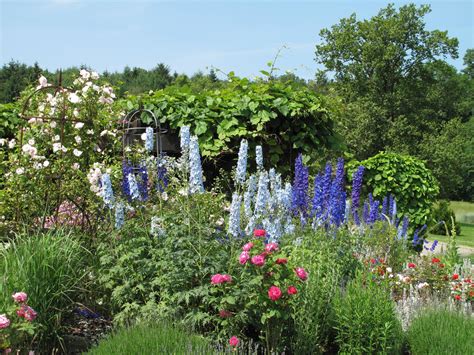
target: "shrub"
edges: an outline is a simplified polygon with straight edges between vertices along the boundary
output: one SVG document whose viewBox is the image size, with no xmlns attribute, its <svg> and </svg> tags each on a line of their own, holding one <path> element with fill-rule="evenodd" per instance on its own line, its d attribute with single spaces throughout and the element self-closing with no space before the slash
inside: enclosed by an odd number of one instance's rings
<svg viewBox="0 0 474 355">
<path fill-rule="evenodd" d="M 130 328 L 124 328 L 119 330 L 106 339 L 100 342 L 98 346 L 93 349 L 88 353 L 92 355 L 127 354 L 211 354 L 216 352 L 205 339 L 196 335 L 190 334 L 173 326 L 162 324 L 150 324 L 142 323 Z"/>
<path fill-rule="evenodd" d="M 59 341 L 61 330 L 61 322 L 65 313 L 77 297 L 77 291 L 86 273 L 84 266 L 85 257 L 87 253 L 80 244 L 69 235 L 59 232 L 54 234 L 26 236 L 18 237 L 9 243 L 8 247 L 0 250 L 0 310 L 6 309 L 10 303 L 12 294 L 21 290 L 27 293 L 31 301 L 29 305 L 38 312 L 37 322 L 39 323 L 37 340 L 43 343 L 51 341 Z"/>
<path fill-rule="evenodd" d="M 397 215 L 399 219 L 405 215 L 410 217 L 410 224 L 411 228 L 418 228 L 425 224 L 431 222 L 431 212 L 432 206 L 439 192 L 439 187 L 435 178 L 422 161 L 414 157 L 392 153 L 382 152 L 372 157 L 359 163 L 365 167 L 364 178 L 364 184 L 369 190 L 373 192 L 374 197 L 382 197 L 392 194 L 396 197 L 397 205 Z"/>
<path fill-rule="evenodd" d="M 371 275 L 361 271 L 348 285 L 343 293 L 336 296 L 334 300 L 336 340 L 340 353 L 382 353 L 396 354 L 400 353 L 402 342 L 402 334 L 401 325 L 396 315 L 394 304 L 390 297 L 390 291 L 384 284 L 373 281 Z"/>
<path fill-rule="evenodd" d="M 452 223 L 454 220 L 456 235 L 460 235 L 461 231 L 461 226 L 456 220 L 454 212 L 449 206 L 449 202 L 445 200 L 440 200 L 435 207 L 432 215 L 434 220 L 436 224 L 430 231 L 431 233 L 439 235 L 447 235 L 451 236 L 453 227 Z"/>
<path fill-rule="evenodd" d="M 474 343 L 474 321 L 471 317 L 444 309 L 439 310 L 429 310 L 422 314 L 414 320 L 407 333 L 407 336 L 411 354 L 468 354 L 472 353 L 472 347 Z"/>
</svg>

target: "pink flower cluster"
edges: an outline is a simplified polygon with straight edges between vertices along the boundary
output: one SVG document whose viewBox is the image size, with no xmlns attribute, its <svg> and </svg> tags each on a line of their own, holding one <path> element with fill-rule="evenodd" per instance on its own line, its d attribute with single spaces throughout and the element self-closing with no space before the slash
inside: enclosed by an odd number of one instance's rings
<svg viewBox="0 0 474 355">
<path fill-rule="evenodd" d="M 62 202 L 58 209 L 57 213 L 50 216 L 46 217 L 45 221 L 44 228 L 49 229 L 55 226 L 61 226 L 65 225 L 70 226 L 79 226 L 83 224 L 85 220 L 83 214 L 75 204 L 68 200 Z"/>
<path fill-rule="evenodd" d="M 37 316 L 37 312 L 32 308 L 26 304 L 28 297 L 25 292 L 17 292 L 12 295 L 14 302 L 20 304 L 20 308 L 16 312 L 19 317 L 24 318 L 28 321 L 33 321 Z M 4 329 L 9 327 L 11 323 L 10 319 L 8 318 L 6 314 L 0 314 L 0 329 Z"/>
<path fill-rule="evenodd" d="M 10 321 L 5 314 L 0 314 L 0 329 L 4 329 L 10 326 Z"/>
<path fill-rule="evenodd" d="M 228 283 L 232 282 L 232 278 L 230 275 L 226 274 L 216 274 L 211 276 L 211 284 L 215 285 L 225 283 L 227 282 Z"/>
</svg>

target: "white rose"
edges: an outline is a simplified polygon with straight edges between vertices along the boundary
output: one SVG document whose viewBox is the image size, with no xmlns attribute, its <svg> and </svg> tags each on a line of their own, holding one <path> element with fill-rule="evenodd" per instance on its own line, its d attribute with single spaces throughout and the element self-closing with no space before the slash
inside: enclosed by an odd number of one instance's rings
<svg viewBox="0 0 474 355">
<path fill-rule="evenodd" d="M 84 125 L 84 123 L 82 122 L 77 122 L 74 127 L 74 128 L 78 129 L 82 129 Z"/>
<path fill-rule="evenodd" d="M 73 169 L 75 170 L 79 170 L 80 168 L 80 164 L 78 163 L 74 163 L 72 166 Z"/>
<path fill-rule="evenodd" d="M 43 162 L 43 166 L 46 167 L 48 167 L 50 164 L 51 163 L 47 160 Z"/>
<path fill-rule="evenodd" d="M 54 143 L 53 146 L 53 152 L 57 152 L 57 151 L 61 150 L 61 145 L 62 147 L 61 143 Z"/>
<path fill-rule="evenodd" d="M 80 157 L 82 155 L 82 151 L 78 150 L 79 149 L 75 149 L 74 148 L 73 153 L 76 157 Z"/>
<path fill-rule="evenodd" d="M 8 146 L 11 150 L 12 149 L 15 147 L 16 141 L 13 139 L 9 141 Z"/>
<path fill-rule="evenodd" d="M 17 168 L 16 170 L 16 174 L 20 175 L 24 173 L 24 169 L 22 168 Z"/>
<path fill-rule="evenodd" d="M 35 144 L 35 140 L 34 139 L 30 139 L 28 142 L 29 145 L 34 145 Z"/>
<path fill-rule="evenodd" d="M 81 69 L 80 71 L 80 75 L 83 79 L 87 80 L 89 79 L 91 74 L 86 70 L 85 69 Z"/>
<path fill-rule="evenodd" d="M 81 144 L 82 140 L 80 136 L 75 136 L 75 140 L 77 144 Z"/>
<path fill-rule="evenodd" d="M 60 136 L 58 135 L 56 135 L 53 137 L 53 141 L 59 141 L 60 140 Z"/>
<path fill-rule="evenodd" d="M 93 71 L 91 73 L 91 79 L 95 80 L 99 79 L 99 74 L 97 72 Z"/>
<path fill-rule="evenodd" d="M 51 121 L 50 123 L 50 127 L 54 129 L 55 128 L 57 127 L 57 123 L 55 121 Z"/>
<path fill-rule="evenodd" d="M 41 75 L 39 79 L 40 88 L 41 87 L 46 87 L 48 83 L 47 82 L 47 78 L 42 75 Z"/>
<path fill-rule="evenodd" d="M 70 93 L 68 97 L 68 100 L 72 103 L 79 103 L 81 100 L 77 94 L 75 93 Z"/>
<path fill-rule="evenodd" d="M 93 135 L 94 134 L 94 130 L 92 129 L 90 129 L 85 132 L 89 135 Z"/>
</svg>

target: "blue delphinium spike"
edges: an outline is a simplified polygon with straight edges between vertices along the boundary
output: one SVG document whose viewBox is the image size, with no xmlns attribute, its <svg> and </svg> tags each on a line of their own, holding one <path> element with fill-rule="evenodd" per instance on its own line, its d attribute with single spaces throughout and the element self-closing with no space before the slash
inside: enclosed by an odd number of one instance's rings
<svg viewBox="0 0 474 355">
<path fill-rule="evenodd" d="M 371 205 L 370 204 L 370 208 L 369 219 L 368 224 L 372 224 L 376 222 L 378 218 L 379 201 L 375 200 L 374 199 Z"/>
<path fill-rule="evenodd" d="M 201 160 L 200 156 L 198 140 L 196 136 L 192 136 L 190 140 L 190 148 L 189 152 L 190 166 L 189 189 L 190 194 L 199 193 L 203 193 L 204 189 L 202 171 Z"/>
<path fill-rule="evenodd" d="M 168 181 L 166 163 L 164 157 L 160 157 L 157 161 L 157 188 L 160 193 L 164 192 L 168 185 Z"/>
<path fill-rule="evenodd" d="M 241 197 L 238 193 L 234 193 L 232 197 L 232 201 L 230 209 L 230 213 L 228 230 L 228 234 L 232 235 L 234 237 L 239 237 L 241 233 L 240 221 L 241 217 L 240 213 L 241 201 Z"/>
<path fill-rule="evenodd" d="M 142 163 L 139 168 L 139 175 L 140 179 L 138 183 L 138 189 L 142 200 L 145 201 L 148 199 L 148 172 L 145 163 Z"/>
<path fill-rule="evenodd" d="M 263 168 L 263 153 L 262 146 L 258 145 L 256 147 L 256 162 L 258 170 L 262 170 Z"/>
<path fill-rule="evenodd" d="M 382 206 L 382 210 L 380 215 L 380 219 L 383 220 L 386 218 L 388 209 L 388 198 L 386 195 L 383 199 Z"/>
<path fill-rule="evenodd" d="M 140 194 L 138 188 L 138 186 L 135 175 L 133 173 L 129 173 L 127 177 L 129 187 L 130 195 L 130 196 L 132 200 L 138 199 L 140 198 Z"/>
<path fill-rule="evenodd" d="M 248 144 L 247 140 L 243 139 L 240 144 L 235 178 L 236 185 L 241 185 L 241 186 L 245 183 L 246 179 L 247 162 L 248 154 Z"/>
<path fill-rule="evenodd" d="M 146 136 L 145 143 L 145 147 L 148 152 L 153 152 L 154 138 L 153 128 L 151 127 L 147 127 L 146 129 L 145 138 Z"/>
<path fill-rule="evenodd" d="M 346 194 L 344 190 L 344 160 L 341 158 L 339 158 L 337 163 L 336 170 L 336 174 L 331 186 L 331 189 L 329 205 L 329 212 L 330 222 L 338 227 L 342 223 L 344 219 L 345 203 Z"/>
<path fill-rule="evenodd" d="M 303 163 L 302 154 L 300 153 L 297 158 L 295 162 L 295 171 L 293 187 L 292 192 L 293 193 L 292 200 L 292 207 L 295 213 L 295 214 L 299 214 L 303 217 L 307 216 L 308 200 L 308 169 Z"/>
<path fill-rule="evenodd" d="M 365 224 L 368 224 L 369 220 L 369 205 L 367 201 L 365 201 L 363 207 L 363 219 Z"/>
<path fill-rule="evenodd" d="M 101 176 L 101 189 L 102 189 L 101 193 L 104 203 L 107 207 L 112 208 L 115 200 L 114 198 L 111 181 L 110 176 L 110 175 L 106 173 Z"/>
<path fill-rule="evenodd" d="M 119 202 L 115 204 L 115 228 L 117 229 L 121 229 L 124 223 L 124 206 L 122 202 Z"/>
<path fill-rule="evenodd" d="M 398 239 L 405 239 L 407 238 L 407 234 L 409 222 L 409 220 L 407 216 L 404 216 L 402 224 L 402 226 L 398 228 Z"/>
<path fill-rule="evenodd" d="M 261 217 L 264 213 L 266 210 L 267 203 L 269 198 L 268 181 L 268 176 L 266 172 L 262 171 L 259 178 L 257 195 L 256 200 L 254 212 L 255 217 Z"/>
<path fill-rule="evenodd" d="M 190 139 L 190 127 L 188 126 L 182 126 L 180 130 L 180 145 L 182 153 L 189 151 Z"/>
<path fill-rule="evenodd" d="M 127 199 L 131 200 L 131 196 L 130 191 L 128 180 L 128 175 L 133 172 L 133 168 L 130 163 L 126 160 L 123 161 L 122 170 L 122 177 L 123 175 L 122 182 L 122 191 L 124 195 Z"/>
<path fill-rule="evenodd" d="M 359 166 L 355 173 L 353 175 L 353 181 L 351 198 L 352 202 L 352 213 L 355 224 L 358 225 L 360 224 L 359 212 L 360 204 L 360 199 L 362 188 L 364 170 L 365 170 L 364 166 Z"/>
</svg>

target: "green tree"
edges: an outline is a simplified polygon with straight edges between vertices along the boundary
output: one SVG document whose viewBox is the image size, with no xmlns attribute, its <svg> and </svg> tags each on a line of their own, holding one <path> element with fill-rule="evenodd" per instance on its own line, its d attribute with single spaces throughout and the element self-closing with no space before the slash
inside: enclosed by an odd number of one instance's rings
<svg viewBox="0 0 474 355">
<path fill-rule="evenodd" d="M 463 71 L 470 79 L 474 79 L 474 49 L 468 49 L 465 54 L 463 58 L 465 67 Z"/>
</svg>

